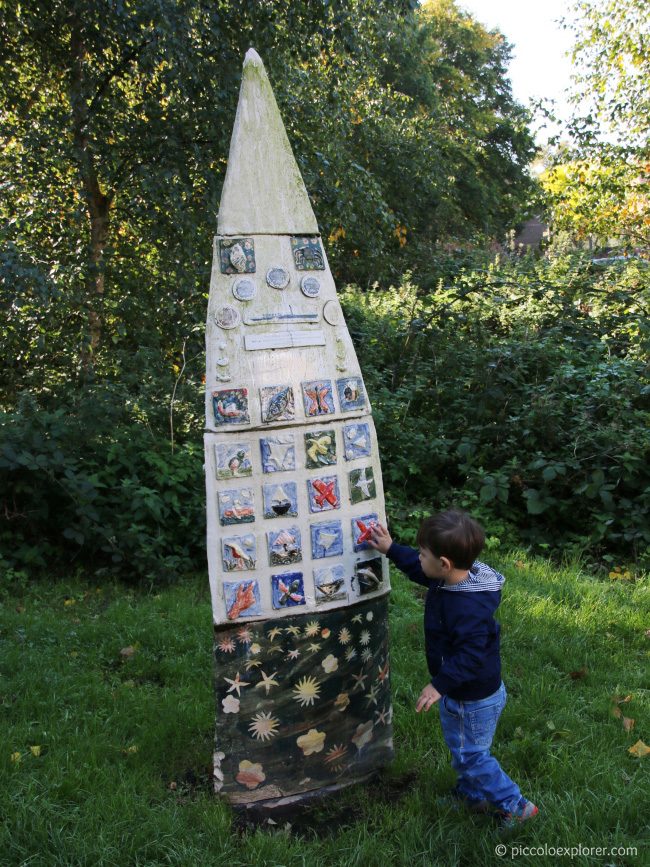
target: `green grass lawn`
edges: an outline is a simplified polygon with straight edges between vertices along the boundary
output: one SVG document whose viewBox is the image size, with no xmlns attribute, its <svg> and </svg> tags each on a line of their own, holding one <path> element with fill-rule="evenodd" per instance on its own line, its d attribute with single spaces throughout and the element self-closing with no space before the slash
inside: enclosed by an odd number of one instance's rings
<svg viewBox="0 0 650 867">
<path fill-rule="evenodd" d="M 214 719 L 211 620 L 207 577 L 192 577 L 174 587 L 148 593 L 78 580 L 36 583 L 2 591 L 0 621 L 0 864 L 5 865 L 309 865 L 481 865 L 513 860 L 521 864 L 650 864 L 648 804 L 650 757 L 636 758 L 627 751 L 639 738 L 650 744 L 649 582 L 610 581 L 515 554 L 507 558 L 486 558 L 507 577 L 502 607 L 504 677 L 510 698 L 498 728 L 494 751 L 504 767 L 540 809 L 540 817 L 503 840 L 491 819 L 437 806 L 436 799 L 454 782 L 436 714 L 416 715 L 413 703 L 427 679 L 421 636 L 422 603 L 418 588 L 393 573 L 391 646 L 396 759 L 377 784 L 352 789 L 288 827 L 243 830 L 234 825 L 231 810 L 210 793 L 210 776 Z M 526 854 L 524 847 L 581 847 L 636 847 L 637 854 L 570 857 Z M 612 696 L 632 696 L 618 708 L 636 723 L 630 732 L 612 713 Z M 500 843 L 507 847 L 503 858 L 494 853 Z"/>
</svg>

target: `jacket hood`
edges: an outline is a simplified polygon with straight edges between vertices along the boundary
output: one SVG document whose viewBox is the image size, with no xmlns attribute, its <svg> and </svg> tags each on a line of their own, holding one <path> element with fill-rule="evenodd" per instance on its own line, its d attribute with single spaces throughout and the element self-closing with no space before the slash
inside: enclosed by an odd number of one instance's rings
<svg viewBox="0 0 650 867">
<path fill-rule="evenodd" d="M 468 577 L 461 582 L 453 585 L 443 585 L 442 589 L 448 592 L 481 592 L 490 591 L 495 592 L 501 590 L 505 582 L 504 576 L 486 564 L 479 561 L 475 561 L 469 571 Z"/>
</svg>

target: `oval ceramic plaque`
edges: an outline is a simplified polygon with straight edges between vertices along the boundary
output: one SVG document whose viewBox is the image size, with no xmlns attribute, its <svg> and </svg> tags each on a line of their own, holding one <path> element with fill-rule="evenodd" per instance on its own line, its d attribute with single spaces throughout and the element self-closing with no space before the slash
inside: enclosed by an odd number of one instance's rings
<svg viewBox="0 0 650 867">
<path fill-rule="evenodd" d="M 321 287 L 320 281 L 316 277 L 310 276 L 306 276 L 302 278 L 300 286 L 303 294 L 307 297 L 313 298 L 319 296 Z"/>
<path fill-rule="evenodd" d="M 253 299 L 256 294 L 256 287 L 254 282 L 248 278 L 244 278 L 237 280 L 233 286 L 232 291 L 235 298 L 241 301 L 247 301 Z"/>
<path fill-rule="evenodd" d="M 284 268 L 276 267 L 268 270 L 266 277 L 267 284 L 273 288 L 280 289 L 284 289 L 288 286 L 290 278 L 288 273 Z"/>
<path fill-rule="evenodd" d="M 215 322 L 220 328 L 227 329 L 231 329 L 237 327 L 240 323 L 240 314 L 235 308 L 230 305 L 223 305 L 216 310 L 214 316 Z"/>
<path fill-rule="evenodd" d="M 325 321 L 334 326 L 339 324 L 341 320 L 341 311 L 339 305 L 333 300 L 328 300 L 324 306 L 323 310 L 323 314 Z"/>
</svg>

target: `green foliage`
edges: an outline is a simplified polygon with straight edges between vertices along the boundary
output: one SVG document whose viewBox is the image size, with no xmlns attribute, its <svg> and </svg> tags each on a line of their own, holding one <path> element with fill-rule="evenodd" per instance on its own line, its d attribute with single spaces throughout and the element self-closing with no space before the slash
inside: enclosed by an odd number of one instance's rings
<svg viewBox="0 0 650 867">
<path fill-rule="evenodd" d="M 5 248 L 0 275 L 0 308 L 10 322 L 2 353 L 11 360 L 0 401 L 11 407 L 24 386 L 39 389 L 64 381 L 119 380 L 133 371 L 132 357 L 142 349 L 158 356 L 156 370 L 173 367 L 184 339 L 190 358 L 200 352 L 202 341 L 194 327 L 204 320 L 213 230 L 233 122 L 243 55 L 252 42 L 264 59 L 323 232 L 337 279 L 365 282 L 396 275 L 419 260 L 437 238 L 500 232 L 527 195 L 530 184 L 524 166 L 532 147 L 523 110 L 514 102 L 504 71 L 508 48 L 448 2 L 419 10 L 415 2 L 260 2 L 143 0 L 135 6 L 105 0 L 1 5 L 0 170 L 0 240 Z"/>
<path fill-rule="evenodd" d="M 573 53 L 576 70 L 575 80 L 575 103 L 591 110 L 592 114 L 584 119 L 587 128 L 595 121 L 607 131 L 616 133 L 623 142 L 648 148 L 650 129 L 650 21 L 646 0 L 578 0 L 572 5 L 577 15 L 569 26 L 576 36 Z"/>
<path fill-rule="evenodd" d="M 96 388 L 84 392 L 51 410 L 24 394 L 16 411 L 0 416 L 0 484 L 3 521 L 0 527 L 0 557 L 4 566 L 51 571 L 55 562 L 58 570 L 76 564 L 91 568 L 96 574 L 115 573 L 131 580 L 163 581 L 173 579 L 203 560 L 205 527 L 201 443 L 180 444 L 172 454 L 167 439 L 154 435 L 136 406 L 124 409 L 125 390 Z"/>
<path fill-rule="evenodd" d="M 650 536 L 646 518 L 650 507 L 648 382 L 646 352 L 650 332 L 647 314 L 649 275 L 642 263 L 599 275 L 592 274 L 584 261 L 564 259 L 488 265 L 482 270 L 463 272 L 433 292 L 423 292 L 406 279 L 398 289 L 361 293 L 350 289 L 342 299 L 363 366 L 377 424 L 389 512 L 401 536 L 411 540 L 421 515 L 454 503 L 472 511 L 487 524 L 488 534 L 508 543 L 518 537 L 555 552 L 585 551 L 594 559 L 635 559 L 648 564 Z"/>
</svg>

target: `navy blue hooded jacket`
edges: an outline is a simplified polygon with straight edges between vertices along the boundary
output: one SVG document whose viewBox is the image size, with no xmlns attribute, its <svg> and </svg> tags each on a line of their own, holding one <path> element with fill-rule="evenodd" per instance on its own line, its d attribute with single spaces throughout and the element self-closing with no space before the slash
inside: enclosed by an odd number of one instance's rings
<svg viewBox="0 0 650 867">
<path fill-rule="evenodd" d="M 427 578 L 421 569 L 418 551 L 409 547 L 393 543 L 387 553 L 388 558 L 412 581 L 428 588 L 425 602 L 424 625 L 426 658 L 433 685 L 440 694 L 462 702 L 485 698 L 498 690 L 501 683 L 500 626 L 493 616 L 500 602 L 504 577 L 490 567 L 477 561 L 472 565 L 467 578 L 455 585 L 446 585 L 443 581 Z"/>
</svg>

